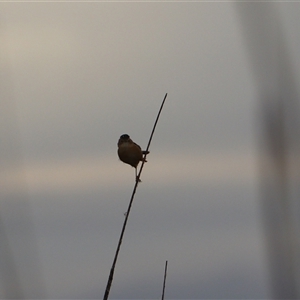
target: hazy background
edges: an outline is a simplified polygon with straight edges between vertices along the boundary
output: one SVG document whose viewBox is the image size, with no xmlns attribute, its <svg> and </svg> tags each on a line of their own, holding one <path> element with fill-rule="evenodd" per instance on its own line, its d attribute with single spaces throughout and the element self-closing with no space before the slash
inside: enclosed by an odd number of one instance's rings
<svg viewBox="0 0 300 300">
<path fill-rule="evenodd" d="M 117 156 L 117 142 L 120 134 L 128 133 L 141 147 L 146 147 L 157 112 L 166 91 L 168 95 L 150 150 L 147 163 L 144 168 L 125 234 L 110 295 L 112 299 L 160 298 L 165 260 L 169 262 L 165 297 L 183 299 L 215 298 L 256 299 L 269 297 L 271 289 L 261 204 L 259 160 L 260 104 L 258 81 L 251 47 L 258 46 L 247 35 L 247 27 L 244 23 L 245 5 L 251 6 L 248 17 L 256 23 L 254 10 L 276 8 L 295 71 L 295 81 L 299 82 L 299 57 L 300 3 L 294 3 L 175 3 L 0 3 L 1 71 L 1 225 L 2 246 L 0 298 L 45 298 L 66 299 L 102 298 L 134 182 L 134 169 L 120 162 Z"/>
</svg>

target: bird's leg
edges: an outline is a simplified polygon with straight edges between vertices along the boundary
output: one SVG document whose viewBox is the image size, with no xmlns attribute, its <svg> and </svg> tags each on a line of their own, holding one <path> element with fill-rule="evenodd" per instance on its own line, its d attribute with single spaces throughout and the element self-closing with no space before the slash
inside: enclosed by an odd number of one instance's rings
<svg viewBox="0 0 300 300">
<path fill-rule="evenodd" d="M 137 167 L 135 167 L 135 173 L 136 183 L 137 181 L 140 182 L 142 181 L 139 179 L 138 180 L 137 171 Z"/>
</svg>

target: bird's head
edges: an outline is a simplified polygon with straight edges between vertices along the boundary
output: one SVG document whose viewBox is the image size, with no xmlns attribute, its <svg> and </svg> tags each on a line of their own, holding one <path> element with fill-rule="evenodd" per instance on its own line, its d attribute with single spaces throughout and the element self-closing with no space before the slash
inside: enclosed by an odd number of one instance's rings
<svg viewBox="0 0 300 300">
<path fill-rule="evenodd" d="M 127 134 L 124 134 L 120 136 L 120 140 L 121 139 L 125 141 L 129 139 L 131 137 Z"/>
</svg>

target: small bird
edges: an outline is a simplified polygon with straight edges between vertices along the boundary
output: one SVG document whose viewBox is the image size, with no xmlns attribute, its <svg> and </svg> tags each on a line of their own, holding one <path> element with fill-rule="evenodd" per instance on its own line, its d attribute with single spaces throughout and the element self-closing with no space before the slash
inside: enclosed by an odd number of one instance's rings
<svg viewBox="0 0 300 300">
<path fill-rule="evenodd" d="M 143 155 L 149 153 L 149 151 L 143 151 L 140 146 L 131 140 L 129 135 L 128 134 L 124 134 L 120 136 L 117 146 L 118 144 L 118 155 L 121 161 L 130 165 L 135 168 L 136 181 L 137 179 L 137 167 L 140 161 L 143 161 Z M 147 162 L 146 159 L 145 162 Z"/>
</svg>

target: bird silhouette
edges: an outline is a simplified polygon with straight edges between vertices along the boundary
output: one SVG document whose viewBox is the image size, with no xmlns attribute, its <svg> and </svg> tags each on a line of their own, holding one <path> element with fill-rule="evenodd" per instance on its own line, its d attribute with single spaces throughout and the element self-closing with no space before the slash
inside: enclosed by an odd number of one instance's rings
<svg viewBox="0 0 300 300">
<path fill-rule="evenodd" d="M 118 155 L 121 161 L 125 163 L 130 165 L 135 168 L 135 173 L 136 179 L 137 181 L 137 167 L 139 163 L 139 162 L 144 160 L 143 155 L 149 153 L 149 151 L 143 151 L 140 146 L 131 140 L 129 135 L 128 134 L 124 134 L 120 136 L 117 146 L 118 144 Z M 146 159 L 145 162 L 147 162 Z"/>
</svg>

